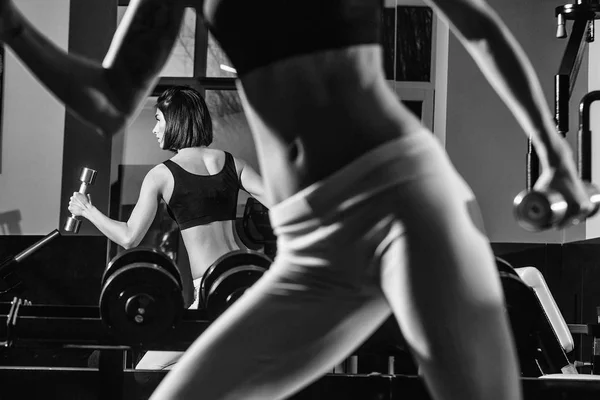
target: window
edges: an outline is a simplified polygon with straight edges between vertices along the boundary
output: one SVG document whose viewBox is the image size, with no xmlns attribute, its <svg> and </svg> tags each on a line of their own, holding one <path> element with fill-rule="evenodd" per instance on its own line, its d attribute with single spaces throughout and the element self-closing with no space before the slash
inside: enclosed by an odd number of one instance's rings
<svg viewBox="0 0 600 400">
<path fill-rule="evenodd" d="M 192 8 L 187 8 L 185 12 L 184 20 L 175 46 L 172 52 L 167 64 L 163 69 L 160 76 L 177 77 L 194 77 L 195 59 L 196 31 L 197 19 L 196 11 Z M 127 9 L 127 6 L 118 6 L 117 11 L 117 26 L 119 25 Z"/>
<path fill-rule="evenodd" d="M 434 127 L 434 111 L 436 104 L 436 50 L 440 26 L 431 8 L 425 6 L 421 0 L 385 0 L 382 18 L 382 44 L 384 51 L 384 70 L 390 86 L 410 110 L 417 114 L 423 123 L 427 127 L 443 140 L 445 126 Z"/>
</svg>

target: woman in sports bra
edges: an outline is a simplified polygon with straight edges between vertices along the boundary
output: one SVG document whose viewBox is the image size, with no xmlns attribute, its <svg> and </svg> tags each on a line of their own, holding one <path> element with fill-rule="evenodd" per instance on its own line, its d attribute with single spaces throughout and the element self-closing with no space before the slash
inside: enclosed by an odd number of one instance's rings
<svg viewBox="0 0 600 400">
<path fill-rule="evenodd" d="M 165 201 L 169 214 L 178 224 L 188 254 L 195 288 L 194 293 L 195 301 L 189 308 L 196 308 L 198 304 L 198 287 L 202 275 L 220 256 L 240 248 L 234 234 L 234 223 L 236 216 L 238 193 L 241 188 L 265 205 L 269 206 L 263 196 L 262 180 L 255 170 L 244 161 L 222 150 L 207 148 L 213 141 L 212 122 L 207 106 L 200 93 L 189 87 L 177 86 L 165 90 L 157 100 L 154 133 L 161 148 L 176 152 L 172 158 L 152 168 L 145 177 L 142 183 L 138 200 L 128 220 L 124 222 L 111 219 L 94 207 L 87 197 L 77 192 L 70 198 L 69 211 L 75 215 L 86 218 L 111 240 L 127 249 L 138 245 L 148 230 L 155 216 L 160 200 Z M 163 368 L 171 364 L 159 362 L 144 367 Z M 170 357 L 162 357 L 168 361 Z"/>
<path fill-rule="evenodd" d="M 177 86 L 165 90 L 157 100 L 155 117 L 156 121 L 153 131 L 161 148 L 175 152 L 172 158 L 152 168 L 147 174 L 142 183 L 138 200 L 127 222 L 112 220 L 94 207 L 87 197 L 77 192 L 70 198 L 69 211 L 75 215 L 86 218 L 111 240 L 127 249 L 138 245 L 148 230 L 155 216 L 160 200 L 165 201 L 169 213 L 179 226 L 189 258 L 193 280 L 197 281 L 215 260 L 229 252 L 240 248 L 235 239 L 233 223 L 236 217 L 238 193 L 240 189 L 245 191 L 267 206 L 264 198 L 261 178 L 249 164 L 225 151 L 208 148 L 213 139 L 212 121 L 206 104 L 200 93 L 189 87 Z"/>
</svg>

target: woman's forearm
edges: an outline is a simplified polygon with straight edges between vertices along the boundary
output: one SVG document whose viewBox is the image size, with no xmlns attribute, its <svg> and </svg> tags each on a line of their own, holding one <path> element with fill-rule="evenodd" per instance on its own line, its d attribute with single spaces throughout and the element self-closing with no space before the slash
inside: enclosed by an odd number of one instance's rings
<svg viewBox="0 0 600 400">
<path fill-rule="evenodd" d="M 167 61 L 179 32 L 184 10 L 183 2 L 158 0 L 132 0 L 102 64 L 64 51 L 35 28 L 16 7 L 9 3 L 2 16 L 8 26 L 2 38 L 38 80 L 76 115 L 105 134 L 114 134 L 122 130 L 135 115 L 140 106 L 147 98 L 159 77 L 160 72 Z"/>
<path fill-rule="evenodd" d="M 91 222 L 95 226 L 110 240 L 127 249 L 137 245 L 139 241 L 134 238 L 130 229 L 127 223 L 111 219 L 98 210 L 96 207 L 92 206 L 83 213 L 83 216 Z"/>
<path fill-rule="evenodd" d="M 123 117 L 111 98 L 112 89 L 101 65 L 88 60 L 66 52 L 42 34 L 17 10 L 12 9 L 13 16 L 12 20 L 15 25 L 6 39 L 6 43 L 35 77 L 73 112 L 86 121 L 90 121 L 99 129 L 106 132 L 117 129 L 122 124 Z"/>
<path fill-rule="evenodd" d="M 457 36 L 478 65 L 484 75 L 513 114 L 525 132 L 532 140 L 544 166 L 559 163 L 565 155 L 564 141 L 556 131 L 554 120 L 544 96 L 539 79 L 528 58 L 517 41 L 506 26 L 491 8 L 484 1 L 442 1 L 432 0 L 449 22 Z"/>
</svg>

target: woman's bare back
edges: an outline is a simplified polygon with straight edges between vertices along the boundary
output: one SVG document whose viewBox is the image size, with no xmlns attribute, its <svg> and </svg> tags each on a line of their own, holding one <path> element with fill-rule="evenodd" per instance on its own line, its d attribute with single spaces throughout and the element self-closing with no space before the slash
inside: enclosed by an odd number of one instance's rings
<svg viewBox="0 0 600 400">
<path fill-rule="evenodd" d="M 193 279 L 199 279 L 215 260 L 227 253 L 241 248 L 241 244 L 235 233 L 234 220 L 214 221 L 210 223 L 194 226 L 181 231 L 182 236 L 189 258 L 192 276 Z M 209 176 L 216 175 L 225 168 L 225 153 L 220 150 L 202 147 L 198 148 L 184 148 L 170 159 L 188 172 L 196 175 Z M 159 174 L 161 175 L 163 199 L 168 205 L 172 195 L 174 186 L 174 177 L 165 166 L 159 167 Z"/>
</svg>

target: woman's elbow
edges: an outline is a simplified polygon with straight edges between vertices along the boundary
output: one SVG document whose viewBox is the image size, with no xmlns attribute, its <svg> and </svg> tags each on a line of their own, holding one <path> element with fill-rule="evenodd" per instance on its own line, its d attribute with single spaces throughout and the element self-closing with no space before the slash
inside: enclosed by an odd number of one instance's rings
<svg viewBox="0 0 600 400">
<path fill-rule="evenodd" d="M 141 242 L 142 238 L 140 236 L 139 238 L 133 237 L 127 237 L 122 240 L 121 245 L 121 246 L 127 250 L 138 246 Z"/>
<path fill-rule="evenodd" d="M 133 243 L 134 242 L 127 241 L 123 241 L 120 243 L 121 247 L 122 247 L 127 250 L 133 247 L 135 247 Z"/>
</svg>

